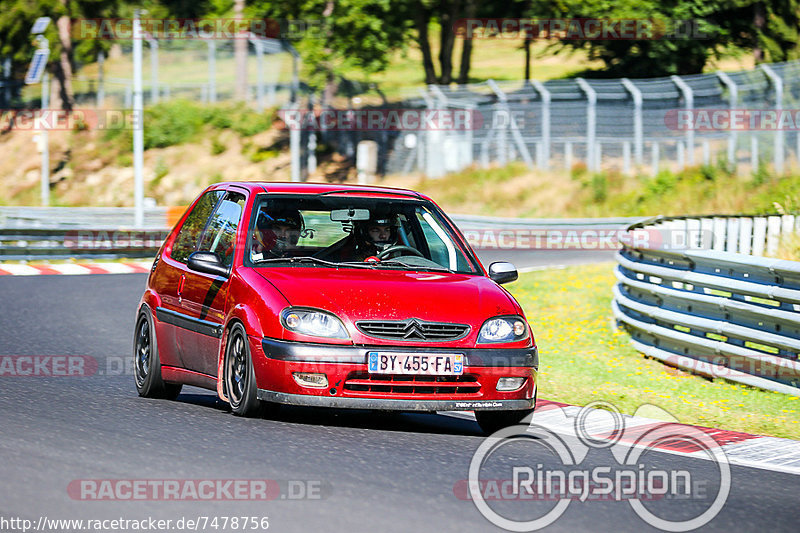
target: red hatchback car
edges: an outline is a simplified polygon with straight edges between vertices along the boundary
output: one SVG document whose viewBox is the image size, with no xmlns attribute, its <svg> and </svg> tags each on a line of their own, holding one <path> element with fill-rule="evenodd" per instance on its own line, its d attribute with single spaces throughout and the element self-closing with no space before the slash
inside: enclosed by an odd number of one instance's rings
<svg viewBox="0 0 800 533">
<path fill-rule="evenodd" d="M 431 199 L 414 191 L 376 187 L 286 183 L 219 183 L 203 191 L 169 235 L 155 259 L 137 314 L 134 343 L 135 383 L 140 396 L 175 398 L 184 384 L 215 390 L 237 415 L 258 415 L 265 405 L 286 404 L 326 407 L 431 412 L 449 410 L 474 411 L 479 425 L 487 432 L 528 419 L 535 406 L 538 354 L 532 333 L 518 302 L 498 284 L 515 280 L 518 274 L 511 263 L 492 263 L 487 273 L 456 226 Z"/>
</svg>

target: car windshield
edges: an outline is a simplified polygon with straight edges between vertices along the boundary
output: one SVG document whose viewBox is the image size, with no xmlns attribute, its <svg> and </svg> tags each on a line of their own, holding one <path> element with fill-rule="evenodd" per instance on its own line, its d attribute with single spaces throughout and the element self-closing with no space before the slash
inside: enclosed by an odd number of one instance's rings
<svg viewBox="0 0 800 533">
<path fill-rule="evenodd" d="M 471 251 L 462 246 L 439 209 L 432 203 L 421 199 L 358 197 L 349 194 L 327 195 L 285 195 L 261 194 L 256 199 L 248 229 L 248 239 L 245 265 L 255 267 L 315 266 L 337 268 L 390 269 L 478 274 L 480 270 Z"/>
</svg>

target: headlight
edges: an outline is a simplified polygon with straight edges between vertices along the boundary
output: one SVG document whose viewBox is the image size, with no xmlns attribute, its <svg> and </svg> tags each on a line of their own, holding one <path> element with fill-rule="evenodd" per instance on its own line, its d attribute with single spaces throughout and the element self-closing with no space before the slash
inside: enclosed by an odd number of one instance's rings
<svg viewBox="0 0 800 533">
<path fill-rule="evenodd" d="M 527 335 L 527 326 L 522 318 L 517 316 L 510 316 L 506 317 L 498 317 L 492 318 L 486 321 L 481 328 L 478 338 L 478 343 L 492 343 L 513 342 L 523 340 Z"/>
<path fill-rule="evenodd" d="M 342 323 L 335 315 L 323 311 L 308 309 L 298 309 L 288 308 L 281 312 L 281 324 L 288 330 L 297 333 L 311 336 L 342 339 L 350 338 Z"/>
</svg>

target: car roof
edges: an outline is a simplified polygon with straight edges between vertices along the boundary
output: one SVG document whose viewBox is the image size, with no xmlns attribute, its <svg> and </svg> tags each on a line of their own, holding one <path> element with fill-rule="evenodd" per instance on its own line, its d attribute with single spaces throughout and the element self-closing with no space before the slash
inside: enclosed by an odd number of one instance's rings
<svg viewBox="0 0 800 533">
<path fill-rule="evenodd" d="M 271 193 L 296 194 L 324 194 L 349 193 L 390 198 L 396 198 L 405 196 L 410 198 L 430 200 L 426 195 L 407 189 L 366 185 L 336 184 L 303 182 L 305 183 L 291 182 L 245 182 L 232 181 L 215 184 L 212 189 L 221 188 L 233 185 L 247 189 L 255 194 L 264 192 Z"/>
</svg>

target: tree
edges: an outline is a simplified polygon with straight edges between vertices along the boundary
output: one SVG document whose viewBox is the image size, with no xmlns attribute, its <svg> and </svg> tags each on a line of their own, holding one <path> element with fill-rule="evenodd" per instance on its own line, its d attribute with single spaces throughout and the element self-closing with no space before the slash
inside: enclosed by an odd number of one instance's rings
<svg viewBox="0 0 800 533">
<path fill-rule="evenodd" d="M 590 59 L 601 59 L 607 67 L 601 74 L 610 77 L 647 77 L 677 74 L 681 75 L 700 73 L 710 58 L 719 57 L 726 47 L 733 46 L 755 51 L 757 60 L 779 61 L 798 56 L 798 24 L 800 13 L 798 0 L 676 0 L 665 2 L 658 0 L 560 0 L 557 4 L 547 0 L 532 0 L 531 16 L 535 18 L 602 19 L 648 19 L 662 22 L 666 28 L 673 28 L 676 21 L 683 22 L 682 28 L 694 28 L 700 32 L 695 36 L 645 40 L 561 40 L 559 48 L 588 49 Z"/>
</svg>

